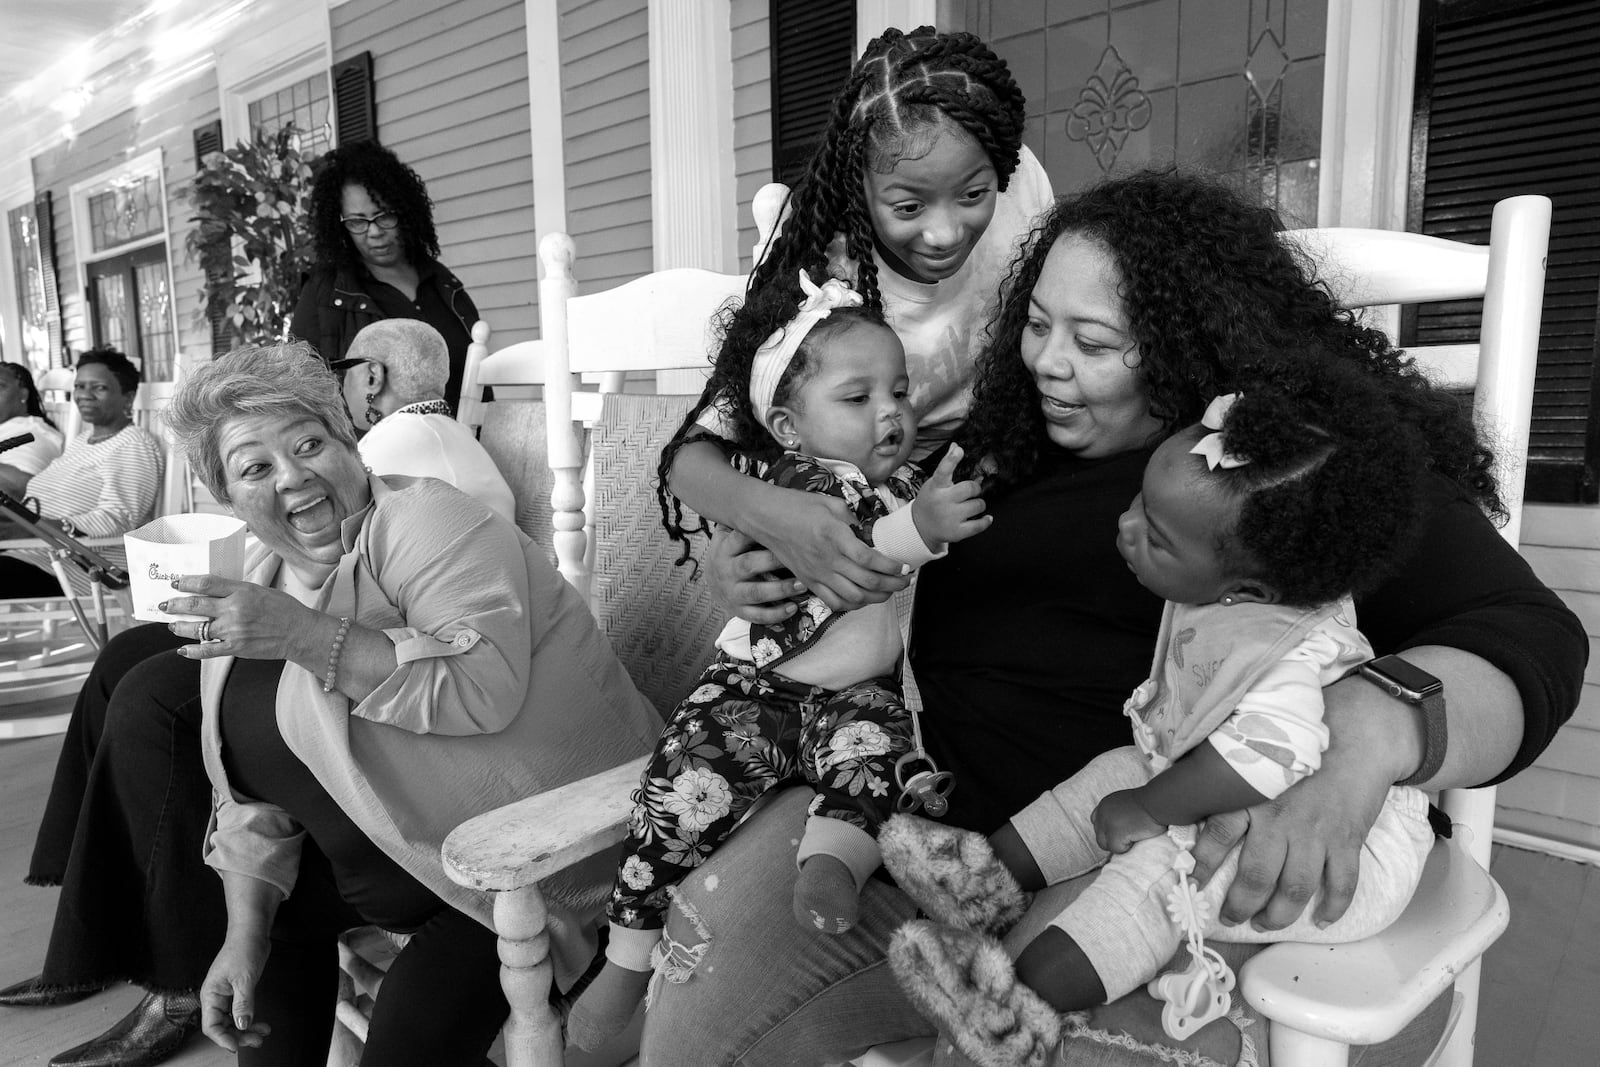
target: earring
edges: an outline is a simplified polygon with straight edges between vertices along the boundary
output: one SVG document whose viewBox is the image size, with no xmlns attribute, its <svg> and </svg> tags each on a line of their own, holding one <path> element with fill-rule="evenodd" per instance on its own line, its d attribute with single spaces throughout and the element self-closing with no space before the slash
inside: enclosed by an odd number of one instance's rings
<svg viewBox="0 0 1600 1067">
<path fill-rule="evenodd" d="M 370 427 L 373 426 L 383 418 L 383 413 L 377 410 L 374 403 L 378 395 L 374 392 L 368 392 L 365 398 L 366 404 L 365 417 Z"/>
<path fill-rule="evenodd" d="M 1232 594 L 1227 594 L 1222 597 L 1220 602 L 1224 606 L 1231 606 L 1235 603 L 1236 599 Z"/>
</svg>

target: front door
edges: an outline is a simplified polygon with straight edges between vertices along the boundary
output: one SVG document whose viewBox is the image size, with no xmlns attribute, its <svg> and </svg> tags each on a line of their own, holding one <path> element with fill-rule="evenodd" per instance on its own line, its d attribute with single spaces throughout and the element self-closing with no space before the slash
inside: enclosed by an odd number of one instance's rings
<svg viewBox="0 0 1600 1067">
<path fill-rule="evenodd" d="M 171 380 L 175 343 L 171 313 L 171 297 L 164 244 L 156 244 L 88 264 L 87 270 L 93 344 L 115 347 L 140 363 L 145 381 Z"/>
</svg>

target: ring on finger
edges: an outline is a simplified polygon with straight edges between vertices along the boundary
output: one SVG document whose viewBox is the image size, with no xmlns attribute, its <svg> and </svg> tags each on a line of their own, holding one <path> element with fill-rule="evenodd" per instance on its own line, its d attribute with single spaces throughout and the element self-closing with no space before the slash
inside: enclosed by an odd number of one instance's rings
<svg viewBox="0 0 1600 1067">
<path fill-rule="evenodd" d="M 198 640 L 203 643 L 209 643 L 211 640 L 210 634 L 211 620 L 208 619 L 203 621 L 198 625 L 196 635 Z"/>
</svg>

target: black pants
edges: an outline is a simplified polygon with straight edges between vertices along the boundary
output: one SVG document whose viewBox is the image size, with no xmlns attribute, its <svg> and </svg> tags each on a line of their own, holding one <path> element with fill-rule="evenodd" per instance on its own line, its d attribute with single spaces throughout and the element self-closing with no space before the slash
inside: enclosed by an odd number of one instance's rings
<svg viewBox="0 0 1600 1067">
<path fill-rule="evenodd" d="M 200 755 L 199 665 L 172 652 L 182 642 L 161 624 L 136 626 L 113 637 L 96 661 L 74 707 L 30 865 L 29 883 L 62 886 L 43 972 L 46 985 L 73 989 L 126 979 L 159 993 L 197 989 L 221 944 L 227 923 L 220 879 L 201 860 L 201 847 L 211 805 L 211 789 Z"/>
<path fill-rule="evenodd" d="M 448 1067 L 453 1064 L 480 1066 L 510 1010 L 499 985 L 496 935 L 483 925 L 441 902 L 437 910 L 422 922 L 391 965 L 375 1006 L 361 1063 L 383 1067 Z M 280 906 L 274 921 L 270 954 L 256 991 L 256 1018 L 271 1025 L 272 1031 L 259 1049 L 241 1049 L 237 1057 L 241 1067 L 294 1067 L 325 1062 L 331 1036 L 338 976 L 336 938 L 343 931 L 367 922 L 340 895 L 329 861 L 306 836 L 294 891 Z"/>
</svg>

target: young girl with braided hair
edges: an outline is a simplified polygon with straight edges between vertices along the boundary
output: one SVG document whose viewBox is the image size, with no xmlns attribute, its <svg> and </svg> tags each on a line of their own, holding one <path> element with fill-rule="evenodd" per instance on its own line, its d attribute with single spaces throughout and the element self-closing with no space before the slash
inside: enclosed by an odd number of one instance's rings
<svg viewBox="0 0 1600 1067">
<path fill-rule="evenodd" d="M 816 152 L 789 195 L 784 221 L 752 275 L 744 308 L 734 311 L 727 334 L 754 338 L 748 354 L 765 334 L 753 296 L 778 287 L 791 308 L 800 300 L 798 273 L 844 278 L 885 321 L 904 345 L 911 384 L 910 400 L 920 427 L 913 460 L 925 459 L 950 439 L 965 418 L 976 357 L 987 337 L 987 319 L 1015 250 L 1051 199 L 1048 177 L 1022 142 L 1025 101 L 1003 60 L 973 35 L 920 28 L 907 33 L 891 28 L 870 42 L 837 96 Z M 758 541 L 797 577 L 797 583 L 837 610 L 860 606 L 904 586 L 897 563 L 856 540 L 838 502 L 760 482 L 733 470 L 709 438 L 715 436 L 743 449 L 767 434 L 737 402 L 749 366 L 719 357 L 702 397 L 662 456 L 660 499 L 670 534 L 685 538 L 680 499 L 701 515 Z"/>
<path fill-rule="evenodd" d="M 760 625 L 733 617 L 717 639 L 718 654 L 673 713 L 639 781 L 619 869 L 605 910 L 611 928 L 604 967 L 571 1008 L 566 1033 L 571 1044 L 592 1050 L 630 1022 L 658 957 L 671 956 L 661 938 L 666 912 L 678 884 L 720 847 L 758 798 L 776 788 L 803 784 L 817 791 L 796 855 L 795 918 L 806 930 L 837 936 L 855 925 L 860 888 L 879 865 L 876 828 L 917 789 L 906 776 L 916 728 L 902 698 L 899 670 L 904 651 L 902 624 L 910 615 L 910 592 L 891 601 L 836 613 L 814 596 L 782 624 Z M 918 432 L 903 349 L 897 337 L 848 285 L 835 277 L 818 284 L 802 273 L 799 311 L 776 286 L 752 296 L 747 322 L 764 322 L 771 332 L 750 351 L 748 333 L 727 333 L 717 359 L 748 368 L 736 406 L 763 428 L 764 438 L 728 459 L 767 483 L 837 500 L 852 514 L 856 536 L 910 571 L 989 526 L 976 482 L 952 479 L 962 451 L 953 445 L 930 478 L 907 462 Z"/>
<path fill-rule="evenodd" d="M 1339 921 L 1322 927 L 1306 915 L 1281 931 L 1222 925 L 1215 917 L 1237 871 L 1237 849 L 1202 890 L 1188 878 L 1196 824 L 1212 815 L 1257 805 L 1315 771 L 1328 742 L 1321 691 L 1371 659 L 1372 648 L 1356 627 L 1352 596 L 1374 588 L 1407 555 L 1416 532 L 1427 444 L 1366 373 L 1337 357 L 1300 353 L 1243 370 L 1236 393 L 1216 398 L 1201 420 L 1155 449 L 1138 495 L 1120 521 L 1117 548 L 1141 584 L 1166 600 L 1151 675 L 1125 704 L 1136 744 L 1102 754 L 988 836 L 897 814 L 879 834 L 885 866 L 931 920 L 912 920 L 895 933 L 888 955 L 902 987 L 918 1008 L 979 1065 L 1044 1064 L 1064 1032 L 1061 1012 L 1092 1008 L 1148 984 L 1151 995 L 1167 1000 L 1162 1023 L 1176 1041 L 1228 1011 L 1234 977 L 1204 940 L 1346 942 L 1374 934 L 1396 919 L 1414 892 L 1432 840 L 1425 796 L 1413 786 L 1393 785 L 1364 845 L 1355 899 Z M 1030 892 L 1103 866 L 1093 882 L 1012 963 L 997 939 L 1025 912 Z M 1152 980 L 1185 941 L 1192 957 L 1187 970 Z"/>
</svg>

